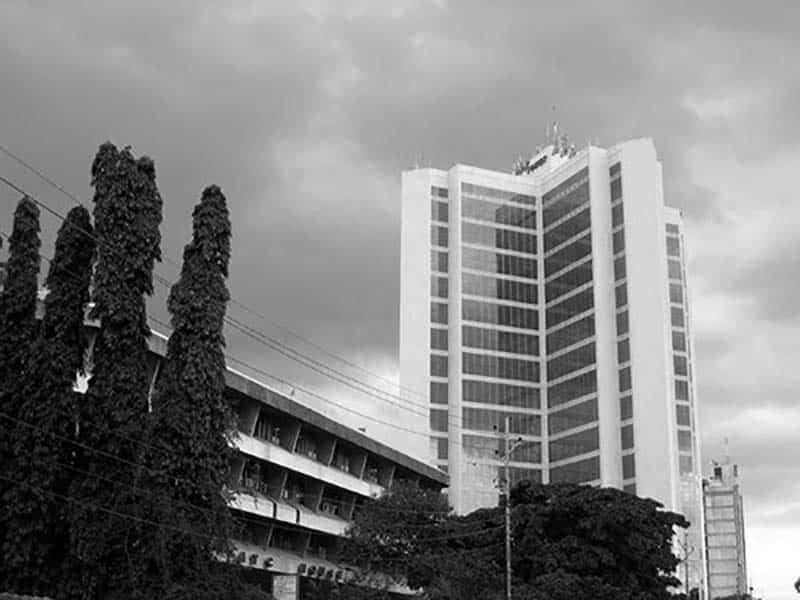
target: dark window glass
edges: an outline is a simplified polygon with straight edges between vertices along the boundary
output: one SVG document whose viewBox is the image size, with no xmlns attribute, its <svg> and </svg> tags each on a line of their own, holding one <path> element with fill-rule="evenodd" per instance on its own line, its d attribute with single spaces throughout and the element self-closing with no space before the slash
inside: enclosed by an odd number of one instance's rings
<svg viewBox="0 0 800 600">
<path fill-rule="evenodd" d="M 587 234 L 545 258 L 545 276 L 548 277 L 554 273 L 563 269 L 577 262 L 581 259 L 591 254 L 592 246 L 591 233 Z"/>
<path fill-rule="evenodd" d="M 595 334 L 595 329 L 594 316 L 590 315 L 553 332 L 548 334 L 546 339 L 547 349 L 547 353 L 552 353 L 585 339 L 591 337 Z"/>
<path fill-rule="evenodd" d="M 499 299 L 503 299 L 530 304 L 536 304 L 538 299 L 537 288 L 536 284 L 527 283 L 518 281 L 474 274 L 464 272 L 462 276 L 462 293 L 467 294 Z"/>
<path fill-rule="evenodd" d="M 515 447 L 517 448 L 511 450 L 510 457 L 511 461 L 534 463 L 541 463 L 541 442 L 526 441 Z M 513 481 L 513 474 L 512 476 L 512 483 Z"/>
<path fill-rule="evenodd" d="M 482 375 L 482 376 L 533 382 L 539 382 L 539 363 L 534 361 L 463 352 L 462 357 L 462 365 L 464 374 Z"/>
<path fill-rule="evenodd" d="M 616 318 L 617 330 L 617 335 L 623 335 L 629 332 L 629 325 L 628 310 L 621 312 L 617 314 Z"/>
<path fill-rule="evenodd" d="M 437 458 L 443 460 L 448 458 L 448 438 L 437 438 Z"/>
<path fill-rule="evenodd" d="M 432 276 L 431 279 L 431 295 L 435 297 L 448 298 L 448 280 L 447 278 Z"/>
<path fill-rule="evenodd" d="M 495 431 L 502 432 L 505 426 L 505 418 L 509 417 L 510 432 L 514 434 L 533 435 L 541 435 L 541 417 L 537 415 L 504 412 L 492 409 L 485 409 L 465 407 L 462 410 L 463 428 L 480 431 Z"/>
<path fill-rule="evenodd" d="M 629 454 L 622 457 L 622 463 L 623 479 L 629 479 L 634 478 L 636 474 L 635 467 L 635 461 L 634 454 Z"/>
<path fill-rule="evenodd" d="M 545 232 L 544 239 L 544 248 L 545 252 L 549 251 L 567 240 L 590 228 L 591 223 L 590 216 L 590 209 L 586 208 L 578 213 Z"/>
<path fill-rule="evenodd" d="M 480 348 L 512 353 L 538 356 L 538 336 L 518 333 L 494 330 L 468 326 L 463 326 L 462 331 L 462 345 L 466 347 Z"/>
<path fill-rule="evenodd" d="M 528 229 L 537 229 L 536 210 L 489 202 L 465 195 L 462 199 L 462 216 L 467 218 Z"/>
<path fill-rule="evenodd" d="M 614 260 L 614 276 L 616 281 L 626 278 L 626 267 L 625 256 L 623 255 Z"/>
<path fill-rule="evenodd" d="M 685 430 L 678 430 L 678 446 L 680 451 L 685 451 L 690 452 L 692 449 L 692 438 L 691 431 Z"/>
<path fill-rule="evenodd" d="M 431 253 L 431 267 L 432 271 L 447 273 L 448 271 L 448 256 L 446 252 L 444 252 L 433 250 Z"/>
<path fill-rule="evenodd" d="M 448 222 L 448 207 L 447 203 L 433 200 L 431 202 L 431 216 L 432 220 L 436 221 L 440 221 L 446 223 Z"/>
<path fill-rule="evenodd" d="M 522 481 L 529 481 L 533 483 L 542 483 L 541 470 L 535 469 L 530 469 L 519 467 L 509 467 L 509 476 L 512 488 Z M 498 480 L 502 480 L 505 476 L 504 468 L 500 467 L 498 470 Z M 527 461 L 530 462 L 540 462 L 538 461 Z"/>
<path fill-rule="evenodd" d="M 491 198 L 507 202 L 514 202 L 527 205 L 533 205 L 536 201 L 536 197 L 506 190 L 500 190 L 465 182 L 462 182 L 461 187 L 462 192 L 466 194 Z"/>
<path fill-rule="evenodd" d="M 548 361 L 547 366 L 547 372 L 548 380 L 553 380 L 573 372 L 594 364 L 596 361 L 595 342 L 590 343 L 570 351 Z"/>
<path fill-rule="evenodd" d="M 673 224 L 666 224 L 666 231 L 669 233 L 679 234 L 679 228 L 677 225 Z"/>
<path fill-rule="evenodd" d="M 589 197 L 588 173 L 572 181 L 572 177 L 543 196 L 544 210 L 544 223 L 546 227 L 571 212 L 588 203 Z"/>
<path fill-rule="evenodd" d="M 693 459 L 692 455 L 680 455 L 679 460 L 680 474 L 682 475 L 689 474 L 694 472 Z"/>
<path fill-rule="evenodd" d="M 448 189 L 435 186 L 431 186 L 431 195 L 435 197 L 444 198 L 448 198 Z"/>
<path fill-rule="evenodd" d="M 536 254 L 537 248 L 536 235 L 526 233 L 467 222 L 463 222 L 461 230 L 462 241 L 466 243 L 516 251 L 531 254 Z"/>
<path fill-rule="evenodd" d="M 674 303 L 683 304 L 683 292 L 681 284 L 670 283 L 669 285 L 670 301 Z"/>
<path fill-rule="evenodd" d="M 672 331 L 672 344 L 673 350 L 680 351 L 686 351 L 686 338 L 684 333 L 680 331 Z"/>
<path fill-rule="evenodd" d="M 446 329 L 442 329 L 432 328 L 430 332 L 430 344 L 432 349 L 444 350 L 448 350 L 448 332 Z"/>
<path fill-rule="evenodd" d="M 435 323 L 446 324 L 448 323 L 448 306 L 447 304 L 432 302 L 431 305 L 431 322 Z"/>
<path fill-rule="evenodd" d="M 618 361 L 620 363 L 624 363 L 630 361 L 630 342 L 628 338 L 626 338 L 617 342 Z"/>
<path fill-rule="evenodd" d="M 623 203 L 619 203 L 612 207 L 612 227 L 616 227 L 624 223 L 624 216 Z"/>
<path fill-rule="evenodd" d="M 674 372 L 676 375 L 680 375 L 684 376 L 688 374 L 687 360 L 686 357 L 678 355 L 673 355 L 674 368 Z"/>
<path fill-rule="evenodd" d="M 556 461 L 591 452 L 599 449 L 599 430 L 596 428 L 592 428 L 563 437 L 549 442 L 549 453 L 550 461 Z"/>
<path fill-rule="evenodd" d="M 613 254 L 617 254 L 625 249 L 625 244 L 624 229 L 620 229 L 612 234 L 612 238 Z"/>
<path fill-rule="evenodd" d="M 617 174 L 621 173 L 621 165 L 618 161 L 617 163 L 615 163 L 610 167 L 609 172 L 610 177 L 612 177 Z"/>
<path fill-rule="evenodd" d="M 632 396 L 624 396 L 620 398 L 620 419 L 624 421 L 625 420 L 633 418 L 633 413 Z"/>
<path fill-rule="evenodd" d="M 675 380 L 675 396 L 677 400 L 682 400 L 689 401 L 689 389 L 688 382 L 684 380 Z"/>
<path fill-rule="evenodd" d="M 448 231 L 447 227 L 435 226 L 431 226 L 431 244 L 435 246 L 448 247 Z"/>
<path fill-rule="evenodd" d="M 586 401 L 568 408 L 552 413 L 548 416 L 548 430 L 551 435 L 556 433 L 588 424 L 598 420 L 598 407 L 596 398 L 592 398 Z"/>
<path fill-rule="evenodd" d="M 430 402 L 437 404 L 448 404 L 448 384 L 441 382 L 432 382 L 430 384 Z"/>
<path fill-rule="evenodd" d="M 669 256 L 680 257 L 680 243 L 678 238 L 669 236 L 666 238 L 667 246 L 667 253 Z"/>
<path fill-rule="evenodd" d="M 551 408 L 597 391 L 597 382 L 596 371 L 593 370 L 562 382 L 549 386 L 547 396 L 548 406 Z"/>
<path fill-rule="evenodd" d="M 448 377 L 448 359 L 446 356 L 436 355 L 430 355 L 430 366 L 431 376 Z"/>
<path fill-rule="evenodd" d="M 615 288 L 615 292 L 616 308 L 620 308 L 628 304 L 627 289 L 626 283 L 622 283 Z"/>
<path fill-rule="evenodd" d="M 622 198 L 622 181 L 620 177 L 611 181 L 610 185 L 611 201 L 613 202 L 621 198 Z"/>
<path fill-rule="evenodd" d="M 596 456 L 555 467 L 550 468 L 550 483 L 585 483 L 594 481 L 600 478 L 600 466 L 599 457 Z"/>
<path fill-rule="evenodd" d="M 676 421 L 678 425 L 690 427 L 691 425 L 690 408 L 688 405 L 678 404 L 676 406 Z"/>
<path fill-rule="evenodd" d="M 621 440 L 621 444 L 622 450 L 632 449 L 634 445 L 634 438 L 633 425 L 629 424 L 624 426 L 620 429 Z"/>
<path fill-rule="evenodd" d="M 684 327 L 684 313 L 682 308 L 676 307 L 671 307 L 671 321 L 673 327 Z"/>
<path fill-rule="evenodd" d="M 536 280 L 538 273 L 536 259 L 528 258 L 465 247 L 462 252 L 462 267 L 492 273 L 507 274 Z"/>
<path fill-rule="evenodd" d="M 590 258 L 589 260 L 565 272 L 554 279 L 546 283 L 545 288 L 546 301 L 551 302 L 559 297 L 568 293 L 583 285 L 585 285 L 592 281 L 592 262 Z"/>
<path fill-rule="evenodd" d="M 432 409 L 430 412 L 430 429 L 433 431 L 444 432 L 448 431 L 448 411 L 444 410 Z"/>
<path fill-rule="evenodd" d="M 623 490 L 624 492 L 632 495 L 636 495 L 636 484 L 634 483 L 631 483 L 623 485 Z"/>
<path fill-rule="evenodd" d="M 668 260 L 668 275 L 670 279 L 680 280 L 682 279 L 680 262 L 675 260 Z"/>
<path fill-rule="evenodd" d="M 529 309 L 465 299 L 462 303 L 462 318 L 467 321 L 473 321 L 525 329 L 538 329 L 538 311 L 534 309 Z"/>
<path fill-rule="evenodd" d="M 593 289 L 589 288 L 570 297 L 548 308 L 546 312 L 547 328 L 552 327 L 562 322 L 585 312 L 593 307 Z"/>
<path fill-rule="evenodd" d="M 498 436 L 492 437 L 488 437 L 480 435 L 464 434 L 462 438 L 462 446 L 467 457 L 472 458 L 497 459 L 504 448 L 503 439 Z"/>
<path fill-rule="evenodd" d="M 466 402 L 477 402 L 505 406 L 536 409 L 540 407 L 540 392 L 538 388 L 480 381 L 464 380 L 462 384 L 462 399 Z"/>
<path fill-rule="evenodd" d="M 631 377 L 631 371 L 630 367 L 626 367 L 619 370 L 618 378 L 619 380 L 619 391 L 624 392 L 630 390 L 632 386 Z"/>
</svg>

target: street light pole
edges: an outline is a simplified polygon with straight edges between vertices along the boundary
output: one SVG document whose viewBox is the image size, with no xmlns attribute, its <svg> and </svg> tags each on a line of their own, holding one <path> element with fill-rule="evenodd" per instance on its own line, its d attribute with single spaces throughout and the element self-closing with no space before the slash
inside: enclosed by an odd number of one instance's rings
<svg viewBox="0 0 800 600">
<path fill-rule="evenodd" d="M 505 514 L 505 548 L 506 570 L 506 600 L 511 600 L 511 547 L 510 524 L 510 479 L 509 475 L 510 449 L 509 431 L 510 427 L 510 418 L 506 415 L 504 426 L 504 478 Z"/>
</svg>

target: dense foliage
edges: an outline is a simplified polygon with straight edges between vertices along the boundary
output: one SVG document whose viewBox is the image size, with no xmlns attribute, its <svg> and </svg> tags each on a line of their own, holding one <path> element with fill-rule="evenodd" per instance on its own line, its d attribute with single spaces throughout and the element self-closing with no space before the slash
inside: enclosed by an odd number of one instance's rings
<svg viewBox="0 0 800 600">
<path fill-rule="evenodd" d="M 57 585 L 63 560 L 67 550 L 67 530 L 63 497 L 67 493 L 71 476 L 73 447 L 67 443 L 74 431 L 75 417 L 75 393 L 73 389 L 76 373 L 82 371 L 87 341 L 84 328 L 84 310 L 88 302 L 94 251 L 90 215 L 84 207 L 75 207 L 68 214 L 56 240 L 55 253 L 46 281 L 47 292 L 44 316 L 29 359 L 24 380 L 20 382 L 19 420 L 29 425 L 17 427 L 12 437 L 16 473 L 27 485 L 10 488 L 4 498 L 5 520 L 10 530 L 3 548 L 2 562 L 8 570 L 7 586 L 32 593 L 47 593 Z"/>
</svg>

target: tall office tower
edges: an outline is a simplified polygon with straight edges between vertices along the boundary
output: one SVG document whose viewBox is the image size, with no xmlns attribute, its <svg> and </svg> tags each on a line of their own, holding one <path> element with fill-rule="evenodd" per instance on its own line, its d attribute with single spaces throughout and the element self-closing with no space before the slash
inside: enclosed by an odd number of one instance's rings
<svg viewBox="0 0 800 600">
<path fill-rule="evenodd" d="M 575 482 L 612 486 L 655 499 L 690 516 L 695 550 L 689 554 L 691 587 L 704 588 L 702 499 L 684 258 L 685 254 L 680 213 L 663 205 L 662 171 L 651 139 L 630 140 L 608 149 L 591 147 L 578 151 L 555 133 L 547 146 L 507 174 L 458 164 L 447 171 L 420 168 L 403 173 L 400 344 L 401 386 L 429 392 L 431 461 L 450 474 L 449 500 L 460 514 L 497 503 L 502 428 L 508 415 L 512 436 L 523 441 L 511 455 L 511 483 L 524 478 L 547 482 Z"/>
<path fill-rule="evenodd" d="M 738 466 L 727 457 L 722 461 L 713 463 L 713 476 L 703 482 L 707 539 L 707 564 L 709 584 L 709 598 L 714 599 L 739 594 L 745 594 L 748 590 L 746 564 L 743 507 L 742 496 L 738 480 Z"/>
</svg>

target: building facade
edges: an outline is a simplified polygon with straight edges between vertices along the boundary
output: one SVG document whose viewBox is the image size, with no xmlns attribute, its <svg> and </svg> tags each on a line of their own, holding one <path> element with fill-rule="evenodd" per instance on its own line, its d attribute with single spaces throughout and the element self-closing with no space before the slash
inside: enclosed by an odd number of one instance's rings
<svg viewBox="0 0 800 600">
<path fill-rule="evenodd" d="M 744 594 L 748 592 L 746 561 L 743 501 L 738 478 L 738 465 L 731 463 L 729 458 L 725 458 L 722 462 L 712 462 L 712 476 L 703 482 L 707 544 L 707 565 L 709 584 L 709 599 L 720 598 L 736 594 Z"/>
<path fill-rule="evenodd" d="M 611 486 L 661 501 L 666 508 L 686 513 L 692 522 L 690 536 L 698 550 L 689 555 L 690 586 L 705 589 L 701 479 L 682 219 L 679 211 L 664 206 L 661 165 L 650 139 L 632 140 L 607 149 L 589 146 L 579 152 L 558 137 L 510 174 L 457 164 L 449 170 L 417 169 L 402 173 L 402 194 L 400 351 L 402 388 L 428 391 L 431 462 L 450 474 L 449 500 L 460 513 L 497 503 L 501 458 L 498 453 L 505 416 L 510 417 L 510 434 L 524 441 L 511 455 L 512 481 L 572 482 Z"/>
</svg>

